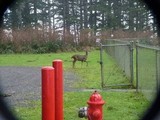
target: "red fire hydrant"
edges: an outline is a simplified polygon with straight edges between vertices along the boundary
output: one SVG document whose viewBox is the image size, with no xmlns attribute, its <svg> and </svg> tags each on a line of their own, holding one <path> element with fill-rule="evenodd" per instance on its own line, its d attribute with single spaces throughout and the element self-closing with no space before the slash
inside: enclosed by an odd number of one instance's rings
<svg viewBox="0 0 160 120">
<path fill-rule="evenodd" d="M 105 101 L 103 100 L 101 95 L 96 91 L 89 97 L 91 98 L 87 101 L 88 107 L 86 107 L 80 108 L 79 113 L 79 117 L 81 118 L 85 117 L 89 119 L 87 120 L 102 120 L 103 118 L 103 111 L 102 107 L 105 103 Z"/>
</svg>

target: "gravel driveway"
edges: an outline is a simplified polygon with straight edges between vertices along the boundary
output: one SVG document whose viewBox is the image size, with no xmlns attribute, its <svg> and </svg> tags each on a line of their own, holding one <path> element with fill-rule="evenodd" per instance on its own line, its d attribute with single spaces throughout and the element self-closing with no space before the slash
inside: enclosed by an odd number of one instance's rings
<svg viewBox="0 0 160 120">
<path fill-rule="evenodd" d="M 3 98 L 10 103 L 8 104 L 15 106 L 19 105 L 23 105 L 24 106 L 28 104 L 27 100 L 34 100 L 41 99 L 41 67 L 9 67 L 3 66 L 5 67 L 0 67 L 0 90 L 7 96 Z M 78 79 L 78 77 L 72 72 L 64 72 L 64 91 L 73 91 L 77 90 L 77 89 L 73 87 L 74 81 L 75 83 Z"/>
</svg>

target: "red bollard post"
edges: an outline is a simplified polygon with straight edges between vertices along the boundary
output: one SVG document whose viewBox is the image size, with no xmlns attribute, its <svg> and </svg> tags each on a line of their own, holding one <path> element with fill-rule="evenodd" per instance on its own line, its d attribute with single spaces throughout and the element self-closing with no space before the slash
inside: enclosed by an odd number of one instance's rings
<svg viewBox="0 0 160 120">
<path fill-rule="evenodd" d="M 52 67 L 44 67 L 41 69 L 42 79 L 42 120 L 55 120 L 55 69 Z"/>
<path fill-rule="evenodd" d="M 55 69 L 55 112 L 56 110 L 55 116 L 55 120 L 63 120 L 63 116 L 64 118 L 63 113 L 63 69 L 62 60 L 54 60 L 52 63 L 52 64 Z"/>
</svg>

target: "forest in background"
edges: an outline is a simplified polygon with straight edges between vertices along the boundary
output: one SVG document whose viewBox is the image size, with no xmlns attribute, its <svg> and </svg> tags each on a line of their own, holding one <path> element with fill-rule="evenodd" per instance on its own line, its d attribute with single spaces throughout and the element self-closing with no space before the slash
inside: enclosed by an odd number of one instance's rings
<svg viewBox="0 0 160 120">
<path fill-rule="evenodd" d="M 0 31 L 1 35 L 0 44 L 0 53 L 8 53 L 27 52 L 42 53 L 46 52 L 69 51 L 79 49 L 81 49 L 86 46 L 94 46 L 96 43 L 96 38 L 98 37 L 103 40 L 110 38 L 140 38 L 155 39 L 157 34 L 156 32 L 157 28 L 156 26 L 156 22 L 151 13 L 144 4 L 137 0 L 17 0 L 14 5 L 9 8 L 5 13 L 3 21 L 3 25 Z"/>
</svg>

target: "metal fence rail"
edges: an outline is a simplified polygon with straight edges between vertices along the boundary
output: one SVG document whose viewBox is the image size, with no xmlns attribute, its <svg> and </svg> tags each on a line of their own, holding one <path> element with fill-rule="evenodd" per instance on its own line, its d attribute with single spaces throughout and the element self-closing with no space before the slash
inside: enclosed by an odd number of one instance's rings
<svg viewBox="0 0 160 120">
<path fill-rule="evenodd" d="M 141 91 L 147 98 L 147 99 L 152 100 L 155 96 L 159 88 L 160 76 L 160 49 L 155 47 L 144 45 L 137 43 L 136 46 L 136 73 L 137 85 L 137 89 Z"/>
</svg>

